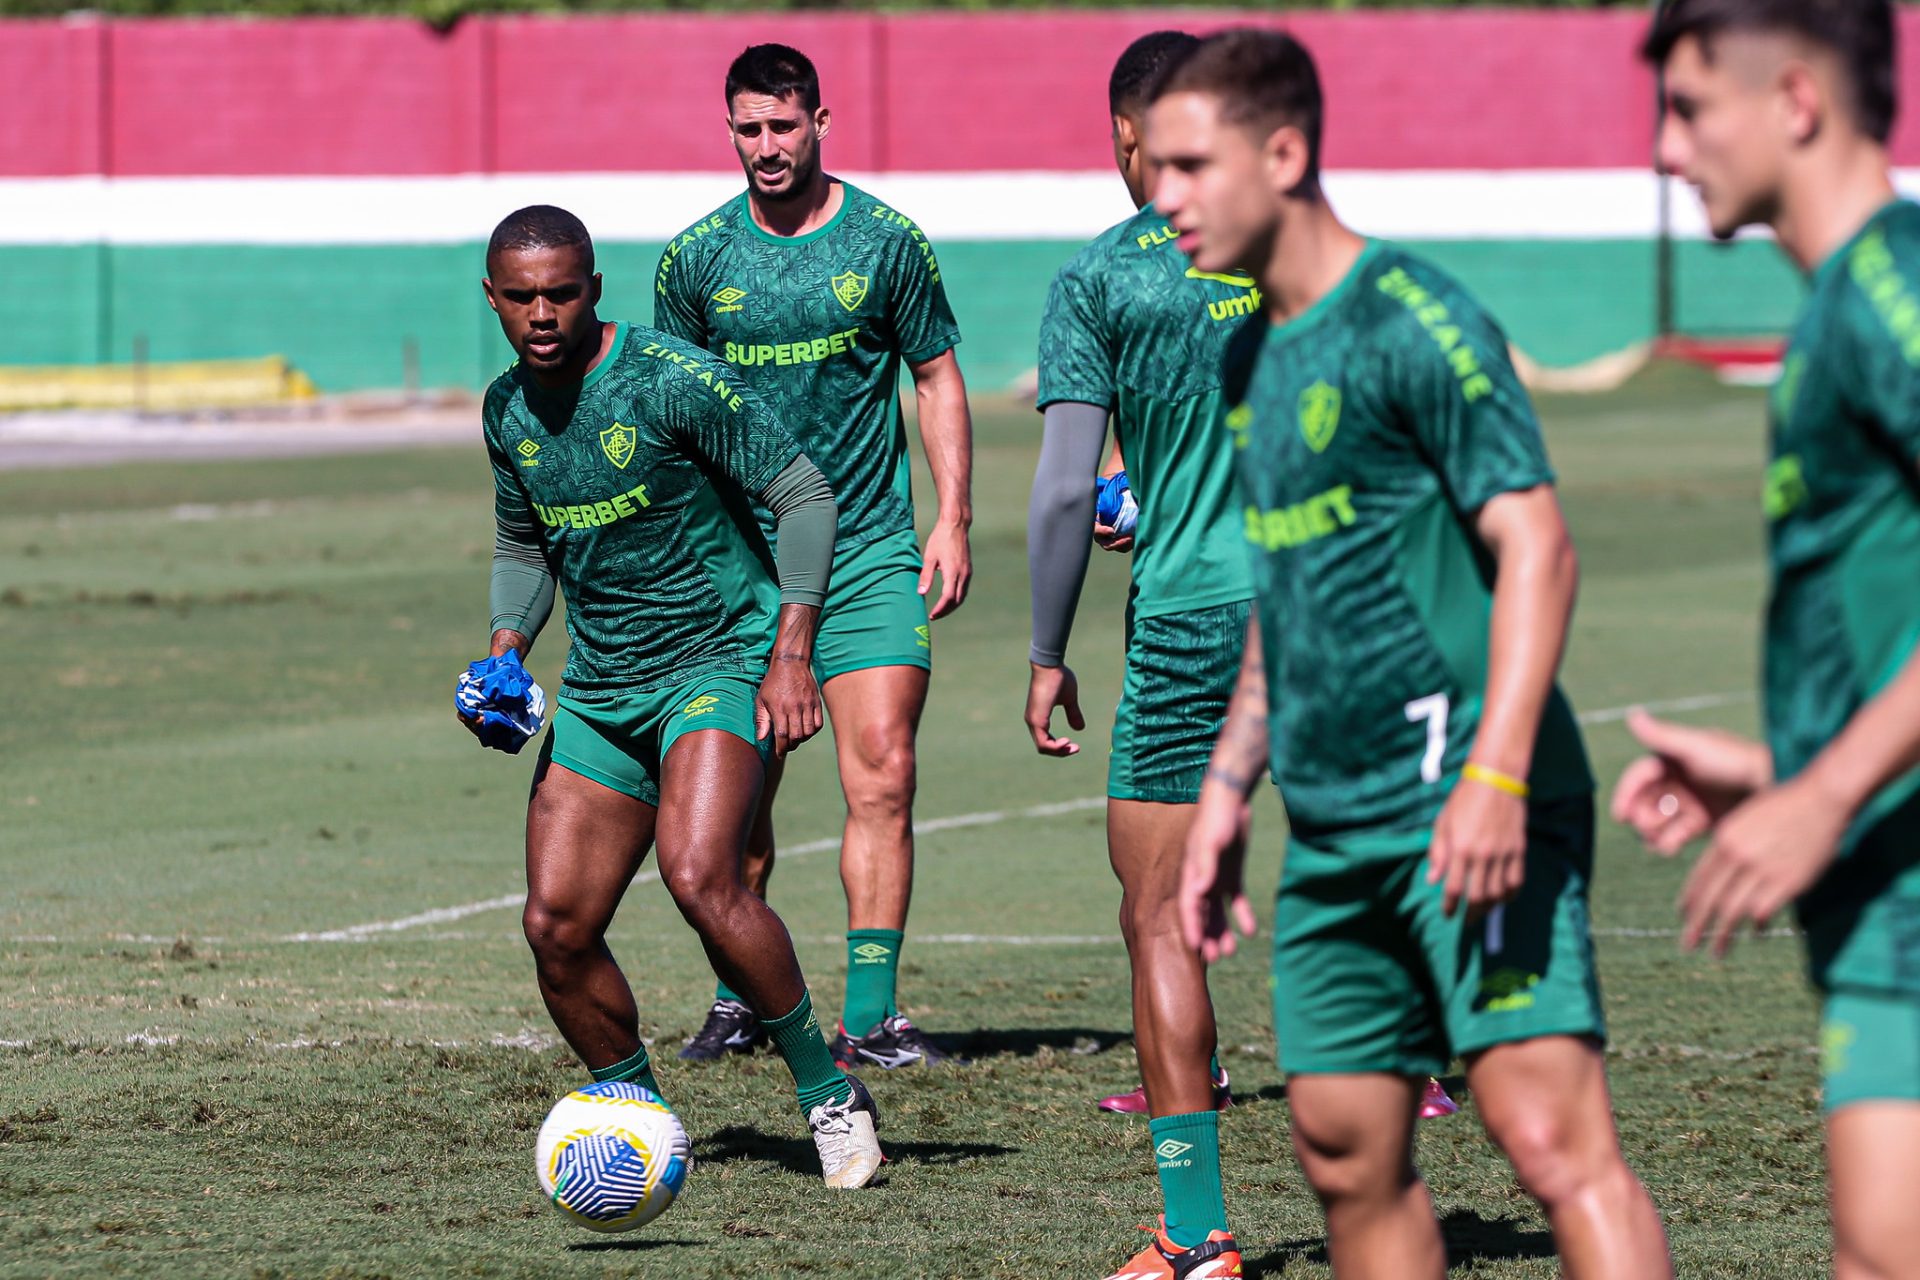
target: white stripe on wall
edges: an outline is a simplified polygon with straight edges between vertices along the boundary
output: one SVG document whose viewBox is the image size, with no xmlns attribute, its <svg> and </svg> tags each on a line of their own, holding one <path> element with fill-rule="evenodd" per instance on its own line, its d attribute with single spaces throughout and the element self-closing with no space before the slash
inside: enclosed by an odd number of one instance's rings
<svg viewBox="0 0 1920 1280">
<path fill-rule="evenodd" d="M 501 215 L 523 204 L 552 203 L 571 208 L 604 241 L 661 241 L 737 194 L 741 180 L 728 174 L 604 174 L 316 178 L 61 178 L 0 180 L 0 244 L 459 244 L 483 240 Z M 1657 233 L 1658 178 L 1643 170 L 1344 172 L 1327 175 L 1329 195 L 1347 222 L 1371 234 L 1404 239 L 1638 239 Z M 1084 240 L 1130 213 L 1122 184 L 1109 173 L 848 174 L 849 178 L 917 219 L 934 240 Z M 1693 194 L 1676 182 L 1672 197 L 1676 232 L 1690 238 L 1707 234 Z M 1900 173 L 1903 188 L 1920 193 L 1920 169 Z"/>
</svg>

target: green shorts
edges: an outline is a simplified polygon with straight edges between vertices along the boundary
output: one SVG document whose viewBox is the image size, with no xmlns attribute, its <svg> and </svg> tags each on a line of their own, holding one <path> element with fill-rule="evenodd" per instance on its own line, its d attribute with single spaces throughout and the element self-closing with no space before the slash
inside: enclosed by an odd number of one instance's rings
<svg viewBox="0 0 1920 1280">
<path fill-rule="evenodd" d="M 1196 803 L 1204 775 L 1235 686 L 1243 654 L 1251 601 L 1242 601 L 1214 607 L 1137 619 L 1129 608 L 1125 675 L 1113 731 L 1107 790 L 1109 798 L 1166 803 Z"/>
<path fill-rule="evenodd" d="M 917 591 L 923 560 L 914 532 L 906 529 L 844 551 L 837 549 L 815 645 L 814 672 L 820 684 L 851 671 L 884 666 L 931 667 L 931 644 L 927 600 Z"/>
<path fill-rule="evenodd" d="M 1822 1013 L 1821 1038 L 1824 1109 L 1830 1113 L 1851 1103 L 1874 1101 L 1920 1101 L 1920 997 L 1894 992 L 1841 989 L 1829 993 Z"/>
<path fill-rule="evenodd" d="M 711 729 L 726 731 L 754 745 L 766 759 L 772 742 L 755 738 L 755 709 L 759 680 L 737 672 L 708 673 L 683 683 L 603 701 L 587 702 L 559 698 L 542 756 L 613 790 L 655 806 L 659 805 L 661 763 L 675 741 L 685 733 Z"/>
<path fill-rule="evenodd" d="M 1324 851 L 1294 840 L 1287 849 L 1277 901 L 1273 968 L 1276 1029 L 1281 1067 L 1290 1074 L 1386 1072 L 1406 1076 L 1439 1075 L 1454 1058 L 1500 1044 L 1554 1035 L 1604 1038 L 1604 1022 L 1590 934 L 1587 899 L 1593 859 L 1594 808 L 1591 796 L 1537 804 L 1530 813 L 1525 881 L 1518 898 L 1469 925 L 1464 909 L 1443 915 L 1443 886 L 1426 884 L 1426 833 L 1411 833 L 1404 855 L 1366 859 Z"/>
</svg>

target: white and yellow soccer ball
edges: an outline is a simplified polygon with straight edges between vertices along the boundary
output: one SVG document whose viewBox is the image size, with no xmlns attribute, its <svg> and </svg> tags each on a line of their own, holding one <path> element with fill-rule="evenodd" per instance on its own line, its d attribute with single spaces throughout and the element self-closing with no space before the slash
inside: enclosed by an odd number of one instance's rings
<svg viewBox="0 0 1920 1280">
<path fill-rule="evenodd" d="M 665 1212 L 680 1194 L 692 1166 L 691 1144 L 679 1119 L 658 1095 L 640 1086 L 623 1082 L 600 1082 L 579 1089 L 558 1100 L 542 1125 L 536 1143 L 536 1172 L 541 1188 L 558 1212 L 575 1224 L 597 1232 L 621 1232 L 644 1226 Z"/>
</svg>

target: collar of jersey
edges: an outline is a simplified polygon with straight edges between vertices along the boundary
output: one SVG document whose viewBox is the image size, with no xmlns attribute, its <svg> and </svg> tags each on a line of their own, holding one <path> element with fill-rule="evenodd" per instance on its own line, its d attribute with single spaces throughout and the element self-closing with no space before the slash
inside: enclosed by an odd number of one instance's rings
<svg viewBox="0 0 1920 1280">
<path fill-rule="evenodd" d="M 843 222 L 857 194 L 851 183 L 829 178 L 830 182 L 839 181 L 842 188 L 842 199 L 840 207 L 826 223 L 812 231 L 800 235 L 790 236 L 776 235 L 762 228 L 753 217 L 748 192 L 739 197 L 742 203 L 742 220 L 751 234 L 768 243 L 784 246 L 798 246 L 807 244 L 829 234 Z"/>
<path fill-rule="evenodd" d="M 1381 241 L 1367 237 L 1360 253 L 1348 271 L 1333 288 L 1324 294 L 1304 311 L 1287 321 L 1271 325 L 1270 331 L 1277 339 L 1288 340 L 1315 327 L 1326 318 L 1353 289 L 1381 248 Z"/>
<path fill-rule="evenodd" d="M 623 349 L 629 330 L 629 321 L 618 321 L 616 325 L 616 333 L 605 357 L 585 374 L 577 389 L 577 393 L 583 393 L 595 385 L 617 361 Z M 528 394 L 550 400 L 565 398 L 566 392 L 554 392 L 543 387 L 528 374 L 523 383 Z"/>
<path fill-rule="evenodd" d="M 1833 274 L 1855 246 L 1874 229 L 1885 223 L 1903 207 L 1915 203 L 1904 196 L 1896 195 L 1893 199 L 1880 206 L 1846 241 L 1818 264 L 1811 273 L 1810 286 L 1816 288 L 1823 284 L 1829 276 Z"/>
</svg>

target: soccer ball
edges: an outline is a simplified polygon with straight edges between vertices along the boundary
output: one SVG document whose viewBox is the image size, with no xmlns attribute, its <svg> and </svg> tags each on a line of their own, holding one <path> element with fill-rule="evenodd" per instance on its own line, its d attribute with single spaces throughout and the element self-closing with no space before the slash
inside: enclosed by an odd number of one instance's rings
<svg viewBox="0 0 1920 1280">
<path fill-rule="evenodd" d="M 544 1193 L 562 1215 L 577 1225 L 599 1232 L 619 1232 L 641 1227 L 667 1210 L 679 1195 L 692 1165 L 690 1141 L 679 1119 L 656 1093 L 627 1082 L 602 1082 L 589 1085 L 564 1096 L 552 1109 L 538 1133 L 535 1156 L 537 1177 Z"/>
</svg>

